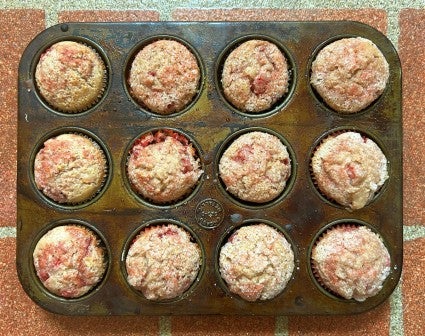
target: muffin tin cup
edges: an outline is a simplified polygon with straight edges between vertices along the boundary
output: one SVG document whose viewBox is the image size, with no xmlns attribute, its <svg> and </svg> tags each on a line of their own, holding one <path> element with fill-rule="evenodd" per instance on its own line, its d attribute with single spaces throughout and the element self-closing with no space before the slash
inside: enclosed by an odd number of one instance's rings
<svg viewBox="0 0 425 336">
<path fill-rule="evenodd" d="M 283 135 L 268 128 L 264 127 L 247 127 L 234 132 L 224 140 L 217 152 L 215 166 L 215 172 L 216 179 L 220 181 L 219 187 L 223 194 L 239 206 L 251 209 L 255 209 L 266 208 L 281 203 L 284 198 L 290 193 L 296 179 L 297 169 L 297 163 L 294 151 L 288 141 L 284 137 Z M 225 184 L 220 177 L 219 168 L 220 160 L 227 148 L 242 135 L 252 132 L 261 132 L 270 134 L 276 136 L 286 148 L 289 155 L 290 163 L 291 164 L 290 175 L 287 180 L 284 189 L 273 199 L 269 201 L 256 203 L 243 200 L 232 194 L 228 191 Z"/>
<path fill-rule="evenodd" d="M 128 175 L 128 160 L 130 157 L 130 151 L 138 139 L 146 134 L 153 133 L 160 131 L 169 131 L 177 133 L 186 138 L 195 150 L 195 158 L 199 160 L 199 166 L 202 171 L 205 171 L 202 160 L 201 149 L 194 139 L 191 137 L 183 130 L 171 127 L 163 127 L 159 128 L 153 128 L 145 131 L 132 140 L 126 150 L 127 155 L 122 157 L 124 158 L 122 165 L 122 176 L 125 176 L 124 183 L 131 194 L 140 202 L 147 206 L 148 206 L 160 209 L 165 209 L 181 205 L 193 198 L 200 188 L 203 180 L 203 173 L 199 178 L 196 184 L 185 194 L 174 200 L 162 203 L 156 202 L 140 194 L 132 184 Z"/>
<path fill-rule="evenodd" d="M 92 296 L 96 296 L 108 278 L 110 270 L 110 261 L 111 249 L 101 232 L 93 224 L 74 218 L 67 219 L 62 219 L 50 223 L 46 223 L 45 227 L 41 230 L 39 232 L 35 238 L 31 243 L 30 249 L 31 257 L 39 240 L 49 231 L 57 227 L 70 225 L 82 227 L 87 229 L 97 236 L 98 240 L 98 246 L 104 250 L 104 256 L 105 270 L 103 275 L 99 282 L 92 287 L 88 292 L 78 297 L 70 298 L 63 297 L 53 293 L 44 286 L 38 277 L 36 273 L 35 267 L 33 262 L 33 258 L 28 258 L 29 265 L 26 266 L 31 270 L 31 280 L 36 286 L 35 290 L 39 291 L 40 295 L 47 297 L 56 302 L 61 302 L 65 304 L 73 303 L 77 304 L 89 300 Z"/>
<path fill-rule="evenodd" d="M 144 300 L 161 304 L 168 304 L 182 300 L 190 296 L 197 286 L 204 273 L 205 267 L 205 250 L 199 238 L 189 226 L 181 222 L 170 219 L 165 220 L 161 219 L 157 219 L 142 224 L 135 230 L 131 233 L 124 246 L 121 258 L 121 269 L 122 275 L 126 280 L 127 286 Z M 150 227 L 157 227 L 169 225 L 169 224 L 174 225 L 185 230 L 191 237 L 191 241 L 196 242 L 201 253 L 201 263 L 197 275 L 192 283 L 182 294 L 170 299 L 150 300 L 145 297 L 142 292 L 131 286 L 127 281 L 128 273 L 127 274 L 126 260 L 130 247 L 138 235 L 144 230 Z"/>
<path fill-rule="evenodd" d="M 238 315 L 272 315 L 353 314 L 367 311 L 385 301 L 398 283 L 402 266 L 402 165 L 401 68 L 397 53 L 386 37 L 371 27 L 357 22 L 336 21 L 331 22 L 174 22 L 98 23 L 66 23 L 48 28 L 36 37 L 23 53 L 19 69 L 18 85 L 17 240 L 16 257 L 18 274 L 23 288 L 37 304 L 49 311 L 67 315 L 190 315 L 215 314 Z M 392 258 L 392 270 L 380 293 L 362 302 L 353 302 L 325 294 L 311 276 L 310 255 L 313 238 L 331 222 L 346 219 L 367 223 L 383 238 Z M 361 36 L 372 40 L 384 54 L 390 66 L 390 76 L 385 92 L 374 107 L 347 117 L 324 108 L 311 91 L 309 79 L 311 60 L 317 48 L 327 41 L 340 36 Z M 195 284 L 178 299 L 165 302 L 149 301 L 127 284 L 122 262 L 130 239 L 145 223 L 176 222 L 186 227 L 199 242 L 203 251 L 203 265 Z M 375 199 L 367 207 L 351 212 L 329 203 L 319 196 L 310 176 L 311 153 L 318 141 L 332 131 L 341 129 L 358 130 L 370 136 L 382 148 L 390 163 L 389 178 Z M 228 293 L 218 277 L 217 250 L 232 229 L 254 222 L 271 223 L 288 237 L 294 251 L 296 262 L 294 273 L 286 288 L 274 298 L 260 302 L 249 302 Z M 102 282 L 92 293 L 75 300 L 59 298 L 42 289 L 32 265 L 32 254 L 36 241 L 52 224 L 71 219 L 89 224 L 102 238 L 108 251 L 108 270 Z M 165 37 L 180 39 L 196 52 L 203 73 L 197 98 L 182 112 L 161 117 L 145 110 L 132 100 L 126 87 L 126 68 L 135 52 L 144 42 Z M 156 129 L 171 129 L 186 135 L 196 148 L 204 172 L 193 192 L 189 197 L 175 203 L 157 206 L 141 200 L 132 191 L 126 176 L 126 162 L 129 148 L 135 139 L 142 134 Z M 223 51 L 230 50 L 236 41 L 244 41 L 253 37 L 266 37 L 282 46 L 293 68 L 291 88 L 283 103 L 271 111 L 253 116 L 239 113 L 223 99 L 218 81 Z M 69 207 L 51 202 L 36 190 L 32 173 L 34 156 L 46 138 L 69 130 L 80 132 L 96 140 L 105 152 L 108 160 L 108 176 L 102 191 L 86 204 Z M 103 96 L 97 104 L 85 112 L 74 114 L 59 113 L 47 106 L 37 93 L 34 78 L 35 64 L 46 47 L 59 40 L 87 40 L 102 53 L 108 68 L 108 83 Z M 218 172 L 219 158 L 229 139 L 248 130 L 263 130 L 279 136 L 287 146 L 293 166 L 291 176 L 282 195 L 266 205 L 255 206 L 237 201 L 224 190 Z"/>
<path fill-rule="evenodd" d="M 69 210 L 74 210 L 83 208 L 97 201 L 102 195 L 109 184 L 113 173 L 111 170 L 112 164 L 112 160 L 109 151 L 103 142 L 93 133 L 85 129 L 78 127 L 63 127 L 54 130 L 43 136 L 36 144 L 30 158 L 29 168 L 30 179 L 32 183 L 34 192 L 38 194 L 41 200 L 47 204 L 55 208 L 59 208 Z M 69 202 L 60 203 L 52 199 L 43 193 L 43 191 L 38 189 L 35 181 L 34 172 L 34 164 L 37 153 L 43 148 L 45 141 L 63 134 L 75 134 L 80 135 L 90 140 L 101 149 L 104 158 L 106 163 L 106 169 L 104 173 L 103 180 L 97 191 L 90 197 L 86 200 L 77 203 Z"/>
<path fill-rule="evenodd" d="M 365 113 L 373 113 L 372 111 L 376 109 L 377 106 L 380 102 L 385 96 L 388 86 L 384 90 L 378 97 L 367 106 L 361 110 L 356 112 L 341 112 L 334 109 L 328 105 L 312 85 L 310 83 L 309 87 L 310 93 L 316 100 L 319 105 L 329 113 L 334 113 L 341 117 L 348 117 L 354 116 L 361 115 Z M 313 53 L 309 61 L 307 77 L 308 76 L 309 80 L 311 76 L 311 70 L 312 64 L 321 50 L 330 44 L 339 40 L 347 38 L 353 38 L 358 37 L 358 35 L 348 34 L 341 34 L 332 37 L 328 39 L 319 45 Z"/>
<path fill-rule="evenodd" d="M 297 70 L 296 63 L 292 55 L 288 49 L 281 41 L 268 35 L 256 34 L 251 34 L 240 37 L 230 42 L 220 54 L 217 60 L 214 79 L 219 94 L 224 103 L 233 111 L 242 115 L 243 116 L 251 118 L 262 118 L 273 114 L 283 109 L 285 105 L 287 105 L 291 99 L 296 86 L 297 74 Z M 289 77 L 288 84 L 288 89 L 270 108 L 257 112 L 251 112 L 243 111 L 232 105 L 225 96 L 222 85 L 222 73 L 224 64 L 228 56 L 238 47 L 245 42 L 250 41 L 251 40 L 261 40 L 269 42 L 275 45 L 285 57 L 287 64 Z"/>
<path fill-rule="evenodd" d="M 34 84 L 35 91 L 38 95 L 39 99 L 45 106 L 49 110 L 53 113 L 65 116 L 73 116 L 88 113 L 94 109 L 104 98 L 107 94 L 110 82 L 110 74 L 111 64 L 103 49 L 96 43 L 92 40 L 82 36 L 73 36 L 64 38 L 60 37 L 57 37 L 47 41 L 44 45 L 42 45 L 34 58 L 31 65 L 31 71 L 34 77 L 32 80 Z M 96 99 L 93 102 L 82 109 L 77 109 L 74 111 L 65 111 L 53 106 L 44 98 L 39 89 L 35 79 L 35 71 L 41 56 L 53 45 L 64 41 L 70 41 L 79 43 L 91 49 L 102 61 L 104 65 L 103 88 Z"/>
<path fill-rule="evenodd" d="M 326 286 L 321 280 L 316 273 L 311 256 L 314 247 L 326 233 L 333 228 L 352 227 L 365 227 L 369 229 L 374 233 L 378 235 L 380 239 L 388 250 L 391 251 L 388 244 L 384 238 L 382 237 L 377 229 L 370 224 L 360 220 L 351 218 L 344 219 L 339 219 L 327 224 L 316 234 L 311 243 L 308 250 L 308 254 L 310 262 L 309 273 L 313 282 L 315 283 L 317 287 L 323 294 L 332 299 L 340 301 L 341 303 L 350 304 L 360 302 L 353 299 L 346 299 Z M 386 282 L 391 280 L 391 279 L 397 271 L 397 267 L 393 264 L 393 257 L 390 252 L 391 265 L 390 268 L 390 272 L 387 278 L 383 282 L 383 289 L 374 296 L 366 299 L 367 300 L 376 300 L 388 294 L 385 293 L 387 288 Z"/>
<path fill-rule="evenodd" d="M 297 277 L 296 275 L 299 269 L 299 259 L 298 251 L 294 248 L 296 246 L 289 235 L 282 226 L 278 224 L 265 219 L 257 219 L 253 218 L 244 220 L 243 222 L 235 226 L 231 226 L 222 236 L 217 245 L 215 256 L 215 266 L 217 281 L 218 284 L 227 295 L 243 303 L 261 304 L 265 302 L 276 300 L 279 296 L 284 295 L 285 291 L 290 291 L 291 289 L 293 280 Z M 251 302 L 247 301 L 238 295 L 230 291 L 226 282 L 221 276 L 219 264 L 220 254 L 221 249 L 235 232 L 242 227 L 247 226 L 254 225 L 257 224 L 265 224 L 274 229 L 285 237 L 291 248 L 294 256 L 294 268 L 291 276 L 283 290 L 273 298 L 265 300 L 258 300 Z"/>
<path fill-rule="evenodd" d="M 373 135 L 369 131 L 365 131 L 357 127 L 347 127 L 341 126 L 334 129 L 328 131 L 321 135 L 319 139 L 316 140 L 311 148 L 310 153 L 310 164 L 309 168 L 311 181 L 311 184 L 317 192 L 318 197 L 319 197 L 325 202 L 335 207 L 349 211 L 358 211 L 358 209 L 352 209 L 344 207 L 344 206 L 330 197 L 320 190 L 313 172 L 313 169 L 311 164 L 313 156 L 317 148 L 328 138 L 333 136 L 337 136 L 346 132 L 355 132 L 373 141 L 380 149 L 383 153 L 387 160 L 387 169 L 389 177 L 376 191 L 370 200 L 366 203 L 364 207 L 366 207 L 373 202 L 378 199 L 385 189 L 389 179 L 393 176 L 393 172 L 391 170 L 391 163 L 388 159 L 389 155 L 387 149 L 383 148 L 383 144 Z"/>
<path fill-rule="evenodd" d="M 149 114 L 154 117 L 164 118 L 171 117 L 175 117 L 182 114 L 191 109 L 191 108 L 199 98 L 203 88 L 205 76 L 205 68 L 203 64 L 202 59 L 197 50 L 185 40 L 180 37 L 170 34 L 165 34 L 163 35 L 157 35 L 151 36 L 141 41 L 129 52 L 129 57 L 126 59 L 124 67 L 123 78 L 124 88 L 128 96 L 139 109 L 145 113 Z M 190 101 L 180 110 L 167 114 L 162 114 L 152 111 L 141 101 L 135 98 L 131 93 L 131 89 L 128 81 L 131 67 L 136 55 L 145 47 L 150 44 L 160 40 L 169 40 L 178 42 L 187 48 L 194 56 L 199 67 L 200 75 L 197 91 Z"/>
</svg>

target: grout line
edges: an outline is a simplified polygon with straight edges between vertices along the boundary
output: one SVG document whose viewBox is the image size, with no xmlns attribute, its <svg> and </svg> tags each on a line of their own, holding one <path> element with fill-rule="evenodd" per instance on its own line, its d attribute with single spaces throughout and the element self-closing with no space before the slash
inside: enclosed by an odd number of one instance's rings
<svg viewBox="0 0 425 336">
<path fill-rule="evenodd" d="M 400 336 L 404 335 L 403 314 L 403 307 L 402 284 L 402 279 L 400 279 L 399 283 L 392 294 L 390 298 L 390 311 L 391 311 L 390 315 L 389 336 Z"/>
<path fill-rule="evenodd" d="M 425 238 L 425 226 L 419 225 L 416 225 L 412 226 L 404 226 L 403 229 L 403 240 L 406 241 L 414 240 L 420 238 Z"/>
<path fill-rule="evenodd" d="M 171 317 L 169 316 L 160 316 L 159 321 L 159 335 L 162 336 L 170 336 L 172 335 L 171 328 Z"/>
<path fill-rule="evenodd" d="M 275 330 L 274 335 L 277 336 L 287 336 L 289 335 L 288 324 L 288 317 L 286 316 L 276 316 L 275 321 Z"/>
<path fill-rule="evenodd" d="M 0 227 L 0 238 L 16 238 L 16 227 Z"/>
</svg>

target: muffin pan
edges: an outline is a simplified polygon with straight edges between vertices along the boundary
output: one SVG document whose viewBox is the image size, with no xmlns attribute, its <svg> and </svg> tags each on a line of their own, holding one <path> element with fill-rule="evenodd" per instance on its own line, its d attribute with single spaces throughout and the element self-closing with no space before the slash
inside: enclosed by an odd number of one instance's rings
<svg viewBox="0 0 425 336">
<path fill-rule="evenodd" d="M 18 118 L 17 269 L 23 288 L 36 303 L 49 311 L 69 315 L 138 315 L 199 314 L 281 315 L 296 314 L 352 314 L 366 311 L 385 301 L 399 282 L 402 265 L 402 150 L 401 107 L 401 68 L 397 53 L 386 37 L 371 27 L 355 22 L 340 21 L 336 22 L 231 22 L 79 23 L 65 23 L 49 28 L 37 36 L 24 51 L 19 68 Z M 379 294 L 362 302 L 339 298 L 320 287 L 312 274 L 310 262 L 311 247 L 319 233 L 332 222 L 364 222 L 381 236 L 391 255 L 391 271 Z M 369 136 L 377 142 L 388 159 L 389 178 L 371 203 L 359 210 L 349 211 L 324 199 L 318 192 L 310 176 L 310 158 L 316 144 L 329 132 L 347 129 L 354 130 Z M 390 66 L 389 84 L 379 99 L 363 111 L 350 115 L 339 114 L 323 104 L 309 84 L 311 62 L 318 49 L 329 42 L 346 36 L 361 36 L 372 40 L 384 54 Z M 187 228 L 198 241 L 202 251 L 202 264 L 195 283 L 178 298 L 161 302 L 147 300 L 127 283 L 125 271 L 125 257 L 132 238 L 143 226 L 169 222 Z M 248 302 L 229 292 L 218 271 L 218 252 L 226 237 L 240 226 L 262 222 L 280 228 L 291 243 L 295 258 L 295 270 L 284 291 L 272 300 Z M 172 129 L 185 135 L 194 142 L 204 172 L 190 196 L 170 204 L 154 204 L 144 201 L 131 190 L 126 173 L 126 162 L 130 145 L 139 135 L 155 129 Z M 181 40 L 195 52 L 201 71 L 201 83 L 195 99 L 181 112 L 170 115 L 158 115 L 143 108 L 130 96 L 126 81 L 131 60 L 141 45 L 160 38 Z M 88 294 L 76 299 L 65 299 L 49 293 L 38 279 L 33 265 L 32 254 L 38 239 L 51 228 L 68 222 L 85 225 L 97 232 L 105 246 L 107 270 L 101 282 Z M 104 185 L 98 194 L 87 202 L 74 205 L 58 204 L 42 195 L 35 186 L 33 170 L 34 156 L 50 136 L 67 132 L 87 134 L 97 142 L 105 152 L 109 166 Z M 236 199 L 227 193 L 218 174 L 219 155 L 235 135 L 253 129 L 277 134 L 289 148 L 292 165 L 291 176 L 283 193 L 273 201 L 263 204 L 251 204 Z M 67 114 L 56 111 L 45 103 L 37 90 L 34 73 L 40 55 L 52 44 L 63 40 L 74 40 L 87 44 L 99 53 L 107 66 L 107 81 L 104 94 L 96 105 L 81 113 Z M 290 69 L 290 85 L 288 93 L 271 108 L 263 113 L 242 113 L 228 103 L 221 92 L 220 73 L 225 56 L 236 46 L 250 38 L 265 39 L 276 42 L 287 58 Z"/>
</svg>

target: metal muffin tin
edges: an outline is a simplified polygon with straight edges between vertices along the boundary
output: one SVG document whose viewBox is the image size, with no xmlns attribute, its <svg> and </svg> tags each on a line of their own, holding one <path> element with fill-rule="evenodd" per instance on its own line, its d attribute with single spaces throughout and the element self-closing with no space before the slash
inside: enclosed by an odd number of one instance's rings
<svg viewBox="0 0 425 336">
<path fill-rule="evenodd" d="M 262 315 L 314 314 L 350 314 L 366 311 L 385 301 L 398 283 L 402 265 L 402 139 L 401 116 L 401 70 L 398 55 L 386 37 L 371 27 L 355 22 L 231 22 L 67 23 L 51 27 L 40 34 L 29 44 L 22 57 L 19 69 L 17 236 L 17 269 L 23 288 L 34 301 L 47 310 L 62 314 L 77 315 L 257 314 Z M 330 224 L 341 221 L 365 223 L 381 235 L 391 255 L 391 272 L 379 294 L 362 302 L 338 298 L 322 289 L 313 278 L 310 263 L 311 247 L 319 233 Z M 202 247 L 203 263 L 195 284 L 179 298 L 163 302 L 149 301 L 130 287 L 126 280 L 123 262 L 129 241 L 138 229 L 150 223 L 181 223 L 192 232 Z M 363 209 L 350 212 L 324 199 L 317 191 L 311 179 L 309 168 L 311 154 L 319 139 L 333 130 L 353 129 L 368 135 L 380 145 L 389 162 L 389 178 L 375 199 Z M 390 66 L 389 84 L 381 97 L 365 111 L 351 115 L 339 114 L 326 107 L 316 96 L 309 83 L 310 65 L 317 50 L 330 41 L 347 36 L 361 36 L 372 40 L 384 54 Z M 218 251 L 223 240 L 237 227 L 254 222 L 265 222 L 280 228 L 291 243 L 296 259 L 294 273 L 285 290 L 274 299 L 258 302 L 248 302 L 230 293 L 221 279 L 217 267 Z M 126 177 L 125 166 L 129 145 L 140 133 L 159 128 L 171 128 L 189 136 L 196 143 L 204 173 L 196 189 L 189 198 L 170 205 L 152 205 L 142 201 L 131 191 Z M 158 38 L 180 39 L 197 54 L 202 74 L 199 96 L 184 111 L 171 116 L 158 116 L 140 107 L 129 95 L 126 83 L 126 74 L 133 54 L 143 43 Z M 218 156 L 229 137 L 249 129 L 259 129 L 273 132 L 281 136 L 289 146 L 293 166 L 292 175 L 284 194 L 275 201 L 262 205 L 246 204 L 228 195 L 218 176 Z M 45 198 L 36 188 L 32 170 L 35 153 L 49 136 L 67 131 L 81 132 L 95 138 L 106 152 L 109 164 L 108 176 L 103 190 L 90 202 L 73 206 L 59 205 Z M 107 255 L 107 271 L 101 283 L 88 294 L 78 299 L 64 299 L 51 294 L 45 290 L 36 275 L 32 261 L 32 252 L 37 241 L 48 229 L 65 222 L 87 225 L 101 236 Z M 289 93 L 269 111 L 254 115 L 239 112 L 226 102 L 220 90 L 220 71 L 225 54 L 238 43 L 250 38 L 267 38 L 281 46 L 291 66 L 291 83 Z M 104 95 L 96 105 L 83 113 L 67 114 L 54 111 L 38 95 L 34 77 L 35 67 L 42 52 L 52 44 L 62 40 L 81 41 L 93 47 L 104 59 L 108 69 L 107 84 Z"/>
</svg>

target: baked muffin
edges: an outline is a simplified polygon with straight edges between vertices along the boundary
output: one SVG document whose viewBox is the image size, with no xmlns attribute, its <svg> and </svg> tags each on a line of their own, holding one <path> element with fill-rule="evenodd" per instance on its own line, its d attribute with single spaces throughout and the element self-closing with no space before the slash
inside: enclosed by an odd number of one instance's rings
<svg viewBox="0 0 425 336">
<path fill-rule="evenodd" d="M 88 200 L 94 197 L 103 184 L 108 169 L 104 153 L 97 143 L 83 135 L 70 133 L 68 134 L 62 134 L 47 140 L 36 155 L 34 163 L 34 177 L 37 188 L 46 196 L 58 203 L 77 204 Z"/>
<path fill-rule="evenodd" d="M 256 113 L 270 109 L 284 94 L 288 92 L 289 80 L 289 75 L 287 62 L 285 57 L 276 45 L 268 41 L 255 39 L 244 42 L 229 54 L 224 63 L 222 73 L 221 81 L 224 94 L 227 100 L 235 107 L 243 112 Z"/>
<path fill-rule="evenodd" d="M 342 113 L 354 113 L 362 110 L 367 107 L 381 95 L 387 84 L 389 76 L 389 66 L 384 56 L 374 43 L 367 39 L 359 37 L 354 38 L 346 38 L 338 40 L 324 47 L 318 54 L 312 64 L 311 75 L 311 83 L 318 93 L 331 108 Z"/>
<path fill-rule="evenodd" d="M 42 54 L 36 67 L 35 78 L 38 89 L 41 95 L 49 105 L 58 111 L 72 113 L 84 111 L 92 106 L 99 100 L 103 93 L 106 81 L 106 68 L 104 63 L 100 56 L 91 48 L 81 43 L 72 41 L 62 41 L 54 44 Z"/>
<path fill-rule="evenodd" d="M 273 200 L 284 190 L 287 181 L 291 173 L 291 161 L 286 147 L 277 136 L 265 132 L 255 131 L 243 134 L 233 141 L 220 158 L 219 167 L 219 174 L 228 191 L 241 200 L 257 203 L 264 203 Z"/>
<path fill-rule="evenodd" d="M 128 81 L 130 89 L 130 93 L 138 102 L 152 111 L 162 115 L 166 115 L 181 111 L 192 101 L 199 88 L 200 76 L 200 70 L 195 56 L 189 49 L 179 42 L 172 40 L 158 40 L 147 45 L 140 51 L 136 55 L 131 65 Z"/>
<path fill-rule="evenodd" d="M 283 291 L 292 275 L 294 267 L 294 255 L 290 245 L 283 235 L 272 227 L 261 223 L 247 226 L 243 226 L 233 233 L 226 243 L 222 246 L 219 256 L 219 269 L 221 276 L 226 283 L 230 291 L 238 295 L 242 298 L 248 301 L 265 300 L 273 298 Z"/>
<path fill-rule="evenodd" d="M 312 157 L 311 164 L 313 179 L 318 188 L 323 195 L 350 210 L 358 209 L 362 208 L 370 202 L 384 183 L 388 177 L 387 166 L 387 159 L 381 150 L 375 142 L 359 133 L 350 131 L 347 131 L 339 134 L 332 134 L 324 139 L 315 150 Z"/>
<path fill-rule="evenodd" d="M 47 232 L 38 242 L 33 253 L 33 262 L 38 277 L 46 289 L 52 293 L 65 298 L 77 298 L 87 293 L 99 283 L 103 277 L 106 268 L 105 253 L 104 249 L 101 247 L 99 238 L 92 231 L 85 227 L 77 225 L 70 224 L 56 227 Z"/>
<path fill-rule="evenodd" d="M 190 193 L 198 181 L 203 172 L 200 167 L 199 159 L 195 149 L 186 137 L 179 133 L 170 130 L 164 129 L 142 135 L 139 139 L 136 140 L 130 151 L 127 164 L 127 171 L 129 180 L 134 190 L 144 198 L 155 203 L 166 203 L 177 201 Z"/>
<path fill-rule="evenodd" d="M 382 288 L 383 283 L 388 276 L 390 271 L 390 256 L 380 237 L 365 226 L 351 226 L 347 224 L 335 227 L 324 233 L 312 249 L 312 263 L 313 271 L 318 280 L 325 288 L 338 295 L 346 299 L 354 299 L 358 301 L 362 301 L 377 294 Z"/>
<path fill-rule="evenodd" d="M 129 284 L 144 295 L 148 300 L 163 300 L 176 298 L 185 292 L 192 284 L 196 278 L 200 269 L 201 261 L 201 253 L 200 248 L 187 231 L 179 226 L 172 224 L 151 226 L 142 230 L 134 240 L 129 249 L 125 260 L 126 264 L 127 278 Z"/>
</svg>

